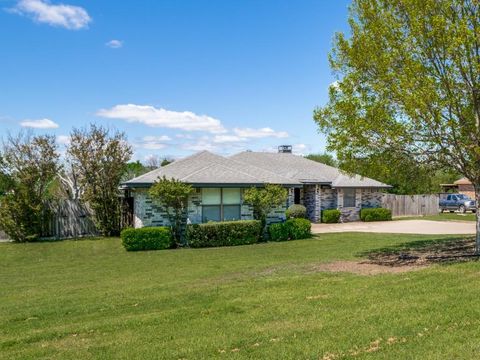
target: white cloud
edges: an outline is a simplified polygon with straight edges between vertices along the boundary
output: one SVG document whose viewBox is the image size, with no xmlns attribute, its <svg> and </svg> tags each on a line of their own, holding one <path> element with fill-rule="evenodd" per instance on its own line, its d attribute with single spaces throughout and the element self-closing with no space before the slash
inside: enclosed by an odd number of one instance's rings
<svg viewBox="0 0 480 360">
<path fill-rule="evenodd" d="M 141 123 L 151 127 L 159 127 L 179 129 L 187 131 L 204 131 L 212 133 L 226 133 L 225 129 L 219 120 L 206 115 L 198 115 L 192 112 L 187 111 L 181 112 L 172 111 L 147 105 L 124 104 L 117 105 L 109 109 L 100 109 L 96 115 L 107 118 L 118 119 L 133 123 Z"/>
<path fill-rule="evenodd" d="M 32 120 L 27 119 L 19 123 L 23 127 L 31 128 L 44 129 L 52 129 L 57 128 L 60 126 L 58 124 L 51 120 L 46 118 L 42 119 Z"/>
<path fill-rule="evenodd" d="M 307 145 L 302 143 L 298 143 L 293 145 L 292 148 L 293 153 L 297 155 L 302 155 L 302 156 L 312 151 L 310 145 Z"/>
<path fill-rule="evenodd" d="M 213 142 L 216 143 L 234 143 L 246 141 L 248 139 L 233 135 L 215 135 L 213 139 Z"/>
<path fill-rule="evenodd" d="M 234 128 L 234 133 L 240 137 L 245 138 L 263 138 L 268 137 L 285 138 L 289 136 L 288 132 L 282 131 L 277 132 L 268 127 L 264 127 L 264 128 L 255 129 L 251 128 Z"/>
<path fill-rule="evenodd" d="M 123 41 L 118 40 L 114 39 L 109 41 L 105 44 L 108 47 L 115 49 L 123 47 Z"/>
<path fill-rule="evenodd" d="M 77 6 L 61 4 L 55 5 L 46 0 L 19 0 L 15 7 L 9 10 L 15 13 L 30 17 L 35 21 L 41 23 L 46 23 L 53 26 L 57 26 L 72 30 L 78 30 L 83 28 L 87 28 L 92 19 L 84 8 Z"/>
<path fill-rule="evenodd" d="M 211 140 L 207 137 L 205 136 L 198 139 L 194 142 L 186 143 L 181 144 L 180 146 L 183 150 L 196 151 L 194 152 L 206 150 L 208 151 L 217 152 L 219 149 L 219 147 L 211 142 Z"/>
<path fill-rule="evenodd" d="M 139 141 L 135 143 L 135 146 L 141 148 L 151 150 L 157 150 L 165 148 L 170 145 L 167 142 L 171 140 L 170 136 L 165 135 L 161 135 L 163 136 L 145 136 Z"/>
<path fill-rule="evenodd" d="M 70 136 L 66 135 L 58 135 L 56 139 L 57 143 L 61 145 L 68 145 L 70 142 Z"/>
<path fill-rule="evenodd" d="M 190 134 L 177 134 L 174 136 L 180 139 L 193 139 L 194 137 Z"/>
<path fill-rule="evenodd" d="M 160 136 L 147 136 L 143 137 L 143 140 L 146 141 L 169 141 L 172 139 L 168 136 L 166 135 L 162 135 Z"/>
</svg>

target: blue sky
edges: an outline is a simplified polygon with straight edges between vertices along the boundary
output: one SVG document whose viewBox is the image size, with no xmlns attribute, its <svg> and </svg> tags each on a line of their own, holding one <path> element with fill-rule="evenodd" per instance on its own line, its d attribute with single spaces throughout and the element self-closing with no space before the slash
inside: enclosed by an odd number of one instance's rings
<svg viewBox="0 0 480 360">
<path fill-rule="evenodd" d="M 2 134 L 27 128 L 36 133 L 54 133 L 61 144 L 66 143 L 71 127 L 81 127 L 93 122 L 125 131 L 135 150 L 135 158 L 143 160 L 152 154 L 177 157 L 205 149 L 226 155 L 242 150 L 270 150 L 281 144 L 292 144 L 297 153 L 321 152 L 325 145 L 325 136 L 318 133 L 312 118 L 313 109 L 327 101 L 328 86 L 334 81 L 327 58 L 335 31 L 347 31 L 347 1 L 299 0 L 165 0 L 135 1 L 33 0 L 11 1 L 0 0 L 0 130 Z"/>
</svg>

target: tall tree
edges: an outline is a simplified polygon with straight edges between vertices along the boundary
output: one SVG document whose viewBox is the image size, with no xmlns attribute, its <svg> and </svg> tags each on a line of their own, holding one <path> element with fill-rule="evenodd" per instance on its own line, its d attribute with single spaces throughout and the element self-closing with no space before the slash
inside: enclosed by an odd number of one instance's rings
<svg viewBox="0 0 480 360">
<path fill-rule="evenodd" d="M 355 161 L 365 161 L 385 154 L 398 155 L 399 159 L 406 157 L 420 163 L 444 169 L 454 169 L 472 181 L 476 191 L 477 205 L 480 200 L 480 3 L 475 0 L 404 0 L 400 1 L 382 0 L 353 0 L 349 20 L 351 35 L 337 34 L 330 60 L 331 66 L 338 75 L 338 81 L 330 87 L 328 104 L 315 110 L 314 117 L 322 131 L 328 133 L 328 149 L 335 151 L 340 161 L 355 170 Z M 476 253 L 480 254 L 480 218 L 477 211 Z"/>
<path fill-rule="evenodd" d="M 268 214 L 275 208 L 285 204 L 288 196 L 287 190 L 280 185 L 272 184 L 267 184 L 262 188 L 252 187 L 244 191 L 244 202 L 252 206 L 254 219 L 261 221 L 264 229 L 264 234 L 266 234 L 266 222 Z"/>
<path fill-rule="evenodd" d="M 163 178 L 159 178 L 152 186 L 149 191 L 150 196 L 157 201 L 158 204 L 166 214 L 169 221 L 176 244 L 180 245 L 184 243 L 184 235 L 186 227 L 188 214 L 188 197 L 193 191 L 192 186 L 174 179 L 168 179 L 164 176 Z"/>
<path fill-rule="evenodd" d="M 54 136 L 43 135 L 33 136 L 21 132 L 18 136 L 10 136 L 5 140 L 0 158 L 0 180 L 1 184 L 0 205 L 0 226 L 12 240 L 20 242 L 37 240 L 42 234 L 46 205 L 46 201 L 50 199 L 50 188 L 59 169 L 58 154 Z"/>
<path fill-rule="evenodd" d="M 82 199 L 88 203 L 94 213 L 94 219 L 98 228 L 105 237 L 118 234 L 120 230 L 120 208 L 118 187 L 126 170 L 126 165 L 132 154 L 131 146 L 127 142 L 124 133 L 117 131 L 111 131 L 103 127 L 92 124 L 87 128 L 72 130 L 70 143 L 67 149 L 67 155 L 78 177 L 78 181 L 83 190 Z"/>
<path fill-rule="evenodd" d="M 309 154 L 305 156 L 305 158 L 334 167 L 338 167 L 338 163 L 334 156 L 326 152 L 322 153 L 316 154 Z"/>
</svg>

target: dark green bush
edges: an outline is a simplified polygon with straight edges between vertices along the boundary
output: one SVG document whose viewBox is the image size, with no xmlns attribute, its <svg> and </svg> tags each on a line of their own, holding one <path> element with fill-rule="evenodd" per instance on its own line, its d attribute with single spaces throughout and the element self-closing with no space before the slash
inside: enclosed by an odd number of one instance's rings
<svg viewBox="0 0 480 360">
<path fill-rule="evenodd" d="M 361 220 L 365 222 L 378 221 L 385 221 L 392 220 L 392 215 L 391 210 L 384 208 L 364 208 L 360 210 L 360 216 Z"/>
<path fill-rule="evenodd" d="M 187 225 L 186 238 L 189 246 L 195 248 L 208 247 L 231 246 L 257 243 L 261 238 L 263 229 L 261 221 L 257 220 L 242 220 L 238 221 L 216 222 L 201 224 Z"/>
<path fill-rule="evenodd" d="M 268 229 L 269 234 L 271 242 L 272 241 L 284 241 L 289 240 L 289 230 L 285 223 L 274 223 L 269 226 Z"/>
<path fill-rule="evenodd" d="M 145 227 L 136 229 L 132 228 L 124 229 L 121 233 L 122 244 L 127 251 L 154 250 L 167 249 L 172 247 L 173 243 L 173 237 L 170 228 L 166 227 Z"/>
<path fill-rule="evenodd" d="M 287 219 L 294 218 L 306 218 L 306 207 L 302 205 L 297 204 L 293 204 L 287 209 L 285 214 Z"/>
<path fill-rule="evenodd" d="M 329 210 L 323 210 L 322 213 L 322 217 L 321 221 L 324 223 L 338 223 L 340 219 L 341 213 L 339 210 L 335 209 L 331 209 Z"/>
<path fill-rule="evenodd" d="M 282 241 L 299 239 L 303 239 L 307 238 L 311 236 L 311 222 L 307 219 L 303 219 L 299 218 L 297 219 L 290 219 L 283 223 L 273 224 L 269 226 L 269 233 L 271 241 Z"/>
</svg>

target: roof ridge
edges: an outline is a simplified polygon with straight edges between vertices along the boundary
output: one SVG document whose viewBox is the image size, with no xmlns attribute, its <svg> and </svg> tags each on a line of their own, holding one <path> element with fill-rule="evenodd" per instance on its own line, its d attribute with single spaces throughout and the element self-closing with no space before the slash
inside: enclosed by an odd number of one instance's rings
<svg viewBox="0 0 480 360">
<path fill-rule="evenodd" d="M 254 168 L 259 169 L 270 174 L 272 174 L 277 177 L 280 178 L 282 178 L 289 181 L 296 181 L 296 179 L 295 179 L 281 175 L 267 169 L 262 168 L 258 166 L 243 161 L 230 158 L 227 160 L 237 163 L 242 166 L 247 165 Z"/>
<path fill-rule="evenodd" d="M 257 180 L 261 180 L 260 181 L 261 184 L 263 181 L 257 177 L 250 174 L 242 170 L 231 168 L 228 164 L 224 164 L 218 163 L 218 164 L 231 170 L 236 171 L 248 176 Z M 234 160 L 228 159 L 226 157 L 220 156 L 223 160 L 228 161 L 230 161 L 238 163 L 238 164 L 243 166 L 245 164 Z"/>
<path fill-rule="evenodd" d="M 168 167 L 173 167 L 170 165 L 175 165 L 175 166 L 185 161 L 186 160 L 194 158 L 202 154 L 202 153 L 206 153 L 210 154 L 215 155 L 207 150 L 202 150 L 191 155 L 181 158 L 170 163 L 164 166 L 159 167 L 129 180 L 125 181 L 125 183 L 132 182 L 155 172 L 157 172 L 164 169 Z M 159 177 L 158 175 L 157 178 Z"/>
<path fill-rule="evenodd" d="M 214 162 L 214 163 L 204 167 L 186 176 L 181 179 L 178 180 L 183 181 L 184 181 L 191 177 L 200 172 L 208 169 L 216 165 L 220 166 L 234 172 L 240 172 L 247 176 L 256 180 L 261 180 L 247 173 L 245 173 L 236 169 L 234 169 L 223 164 L 218 162 Z M 263 181 L 259 181 L 260 183 Z"/>
</svg>

